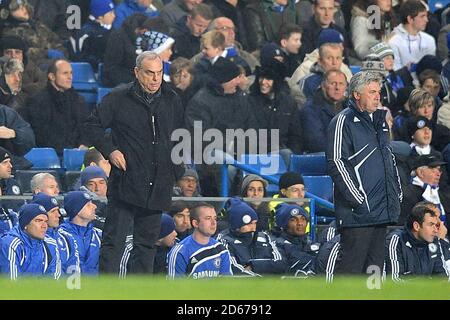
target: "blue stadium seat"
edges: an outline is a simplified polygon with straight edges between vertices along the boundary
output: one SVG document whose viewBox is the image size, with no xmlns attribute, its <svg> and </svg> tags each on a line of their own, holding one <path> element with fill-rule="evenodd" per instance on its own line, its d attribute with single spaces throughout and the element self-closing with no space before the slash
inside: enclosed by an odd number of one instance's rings
<svg viewBox="0 0 450 320">
<path fill-rule="evenodd" d="M 96 91 L 98 87 L 97 81 L 95 77 L 95 74 L 90 64 L 85 62 L 72 62 L 73 76 L 73 86 L 76 91 Z"/>
<path fill-rule="evenodd" d="M 60 188 L 62 188 L 61 183 L 58 172 L 55 170 L 16 170 L 15 174 L 14 175 L 15 180 L 18 182 L 19 186 L 21 189 L 22 193 L 31 193 L 31 189 L 30 182 L 33 176 L 39 173 L 49 173 L 53 175 L 56 179 Z"/>
<path fill-rule="evenodd" d="M 86 151 L 87 150 L 73 149 L 64 149 L 63 152 L 63 168 L 69 171 L 77 171 L 81 170 L 81 169 Z"/>
<path fill-rule="evenodd" d="M 351 64 L 350 69 L 353 75 L 354 74 L 355 74 L 361 70 L 361 66 L 356 65 L 352 65 Z"/>
<path fill-rule="evenodd" d="M 324 153 L 320 153 L 316 154 L 294 155 L 291 155 L 290 171 L 300 172 L 303 176 L 318 176 L 327 174 L 327 164 L 326 157 Z"/>
<path fill-rule="evenodd" d="M 112 90 L 112 88 L 104 87 L 99 87 L 98 90 L 97 99 L 96 103 L 98 104 L 96 105 L 100 104 L 100 103 L 104 96 L 111 92 Z"/>
<path fill-rule="evenodd" d="M 60 160 L 54 148 L 32 148 L 28 153 L 23 156 L 33 164 L 32 169 L 57 169 L 61 168 Z"/>
<path fill-rule="evenodd" d="M 450 0 L 428 0 L 428 5 L 431 12 L 432 13 L 434 13 L 439 10 L 444 8 L 449 5 L 450 1 Z"/>
<path fill-rule="evenodd" d="M 313 194 L 323 199 L 333 203 L 333 183 L 331 177 L 326 175 L 321 176 L 303 176 L 306 188 L 308 192 Z M 323 215 L 327 216 L 334 215 L 334 213 L 324 208 L 320 207 L 316 207 L 316 213 L 319 215 Z"/>
<path fill-rule="evenodd" d="M 95 92 L 77 91 L 77 93 L 81 95 L 85 100 L 88 105 L 95 105 L 97 102 L 97 93 Z"/>
<path fill-rule="evenodd" d="M 251 166 L 257 170 L 261 174 L 266 175 L 275 176 L 279 178 L 282 174 L 288 171 L 285 162 L 279 154 L 268 154 L 263 155 L 253 154 L 245 154 L 241 156 L 240 163 L 245 164 Z M 279 188 L 277 184 L 269 184 L 267 191 L 269 195 L 277 193 Z M 244 170 L 244 177 L 248 174 Z"/>
</svg>

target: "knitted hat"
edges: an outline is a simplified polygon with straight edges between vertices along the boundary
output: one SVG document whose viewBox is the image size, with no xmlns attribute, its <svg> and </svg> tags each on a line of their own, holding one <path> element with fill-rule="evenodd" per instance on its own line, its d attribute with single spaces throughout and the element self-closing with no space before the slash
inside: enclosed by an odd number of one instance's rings
<svg viewBox="0 0 450 320">
<path fill-rule="evenodd" d="M 416 75 L 419 76 L 421 72 L 422 72 L 427 69 L 430 69 L 435 71 L 439 74 L 441 74 L 442 69 L 442 65 L 438 58 L 436 56 L 432 55 L 426 55 L 417 63 L 416 68 Z"/>
<path fill-rule="evenodd" d="M 158 239 L 161 239 L 172 233 L 175 229 L 175 223 L 173 218 L 169 215 L 165 213 L 164 212 L 161 216 L 161 227 L 159 237 Z"/>
<path fill-rule="evenodd" d="M 279 189 L 286 189 L 291 186 L 294 185 L 299 184 L 303 184 L 304 186 L 304 181 L 302 175 L 296 172 L 286 172 L 280 177 L 279 182 Z"/>
<path fill-rule="evenodd" d="M 379 58 L 382 61 L 385 57 L 390 55 L 394 57 L 394 53 L 392 49 L 387 43 L 381 42 L 370 47 L 369 52 L 369 54 L 373 54 Z"/>
<path fill-rule="evenodd" d="M 92 179 L 97 178 L 103 178 L 107 182 L 107 178 L 106 174 L 103 169 L 97 166 L 87 166 L 81 173 L 80 177 L 81 181 L 81 185 L 86 186 L 88 182 Z"/>
<path fill-rule="evenodd" d="M 198 181 L 199 179 L 198 174 L 195 170 L 190 168 L 186 168 L 184 173 L 181 178 L 181 179 L 185 177 L 193 177 Z"/>
<path fill-rule="evenodd" d="M 275 212 L 275 217 L 277 226 L 286 229 L 288 225 L 289 220 L 293 217 L 301 215 L 305 217 L 308 221 L 309 217 L 309 216 L 307 212 L 301 207 L 297 205 L 293 205 L 285 203 L 281 203 L 276 207 Z"/>
<path fill-rule="evenodd" d="M 34 195 L 32 199 L 32 203 L 35 203 L 40 205 L 44 207 L 46 211 L 47 212 L 48 212 L 57 207 L 59 207 L 58 200 L 57 202 L 56 198 L 50 196 L 44 193 L 41 192 L 35 195 Z"/>
<path fill-rule="evenodd" d="M 228 216 L 231 231 L 232 230 L 240 229 L 243 226 L 248 224 L 254 220 L 258 220 L 258 217 L 255 211 L 246 203 L 238 198 L 231 198 L 226 202 L 225 206 Z"/>
<path fill-rule="evenodd" d="M 261 48 L 260 53 L 260 61 L 262 66 L 270 65 L 274 60 L 279 61 L 274 58 L 276 57 L 280 57 L 284 60 L 286 59 L 286 55 L 282 49 L 281 48 L 281 47 L 274 43 L 267 43 Z"/>
<path fill-rule="evenodd" d="M 147 31 L 136 39 L 136 44 L 137 48 L 136 53 L 139 54 L 143 51 L 150 51 L 159 54 L 170 48 L 175 42 L 175 40 L 167 35 L 159 32 L 153 31 Z"/>
<path fill-rule="evenodd" d="M 37 216 L 42 214 L 47 215 L 46 210 L 43 206 L 35 203 L 31 203 L 33 204 L 25 204 L 20 208 L 19 213 L 19 225 L 22 230 Z"/>
<path fill-rule="evenodd" d="M 236 64 L 223 57 L 219 57 L 216 61 L 212 66 L 210 70 L 210 73 L 213 78 L 220 83 L 225 83 L 230 81 L 234 79 L 240 75 L 240 70 Z"/>
<path fill-rule="evenodd" d="M 388 73 L 385 68 L 384 63 L 385 62 L 380 61 L 379 58 L 378 58 L 374 54 L 366 56 L 366 60 L 362 62 L 361 72 L 362 71 L 367 71 L 379 73 L 383 76 L 387 76 Z"/>
<path fill-rule="evenodd" d="M 251 182 L 255 181 L 259 181 L 263 183 L 264 189 L 266 189 L 268 185 L 268 182 L 264 179 L 261 177 L 255 174 L 249 174 L 243 179 L 241 189 L 241 196 L 246 197 L 246 193 L 247 189 Z"/>
<path fill-rule="evenodd" d="M 10 159 L 11 157 L 11 156 L 10 152 L 5 149 L 2 147 L 0 147 L 0 162 L 2 162 L 7 159 Z"/>
<path fill-rule="evenodd" d="M 417 130 L 427 127 L 432 130 L 433 128 L 432 122 L 426 118 L 422 116 L 417 116 L 409 119 L 407 123 L 407 127 L 409 136 L 413 136 Z"/>
<path fill-rule="evenodd" d="M 326 28 L 321 31 L 319 35 L 317 47 L 320 48 L 323 44 L 328 43 L 343 43 L 344 41 L 343 35 L 339 32 L 334 29 L 330 28 Z"/>
<path fill-rule="evenodd" d="M 86 192 L 80 191 L 72 191 L 68 193 L 67 193 L 64 198 L 64 208 L 66 212 L 69 219 L 70 220 L 72 220 L 83 208 L 86 204 L 92 200 L 91 196 Z"/>
<path fill-rule="evenodd" d="M 2 38 L 0 42 L 2 50 L 3 51 L 6 49 L 17 49 L 22 50 L 25 54 L 28 49 L 27 45 L 25 41 L 19 37 L 15 36 L 6 36 Z"/>
<path fill-rule="evenodd" d="M 90 3 L 90 14 L 94 16 L 96 18 L 103 16 L 114 9 L 114 3 L 110 0 L 91 0 Z"/>
</svg>

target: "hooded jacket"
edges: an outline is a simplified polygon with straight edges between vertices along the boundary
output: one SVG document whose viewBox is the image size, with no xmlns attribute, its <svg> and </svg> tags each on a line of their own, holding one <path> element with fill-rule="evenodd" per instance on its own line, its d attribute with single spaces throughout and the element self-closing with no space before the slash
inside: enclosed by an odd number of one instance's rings
<svg viewBox="0 0 450 320">
<path fill-rule="evenodd" d="M 394 70 L 400 69 L 410 63 L 417 63 L 426 55 L 436 55 L 436 44 L 434 38 L 430 35 L 421 31 L 416 35 L 411 35 L 407 32 L 402 24 L 401 24 L 394 28 L 393 35 L 389 40 L 388 43 L 394 52 Z"/>
<path fill-rule="evenodd" d="M 373 122 L 367 111 L 361 112 L 353 99 L 349 99 L 346 103 L 347 108 L 334 117 L 330 124 L 328 131 L 328 142 L 326 154 L 328 163 L 328 172 L 334 183 L 335 212 L 339 227 L 363 227 L 395 223 L 398 219 L 400 211 L 400 202 L 403 196 L 395 159 L 390 146 L 388 125 L 385 119 L 387 111 L 379 109 L 372 114 Z"/>
<path fill-rule="evenodd" d="M 8 274 L 12 281 L 23 275 L 30 275 L 37 276 L 48 275 L 56 279 L 60 278 L 61 272 L 61 262 L 59 256 L 59 252 L 55 241 L 47 237 L 43 240 L 33 239 L 25 232 L 18 227 L 16 227 L 0 238 L 0 272 Z"/>
</svg>

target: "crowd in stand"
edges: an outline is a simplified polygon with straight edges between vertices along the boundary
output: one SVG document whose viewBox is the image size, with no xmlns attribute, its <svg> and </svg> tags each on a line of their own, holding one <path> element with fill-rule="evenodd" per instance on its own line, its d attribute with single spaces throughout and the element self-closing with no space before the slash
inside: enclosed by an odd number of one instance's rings
<svg viewBox="0 0 450 320">
<path fill-rule="evenodd" d="M 169 119 L 176 129 L 186 129 L 194 138 L 197 123 L 201 122 L 202 130 L 217 129 L 225 137 L 228 130 L 268 130 L 267 153 L 279 153 L 288 168 L 292 154 L 327 153 L 329 163 L 340 150 L 329 151 L 338 134 L 330 136 L 330 131 L 353 102 L 349 87 L 357 69 L 380 78 L 379 108 L 384 110 L 389 151 L 394 155 L 403 197 L 396 221 L 388 221 L 396 227 L 385 235 L 385 269 L 394 280 L 405 279 L 410 275 L 450 275 L 450 246 L 447 232 L 450 210 L 450 120 L 449 69 L 450 29 L 446 19 L 423 1 L 415 0 L 47 0 L 7 0 L 0 3 L 0 180 L 1 195 L 23 195 L 14 177 L 15 169 L 28 170 L 33 165 L 23 156 L 34 147 L 51 147 L 61 157 L 65 147 L 87 150 L 79 179 L 62 191 L 57 177 L 47 173 L 37 173 L 30 182 L 33 199 L 26 203 L 0 199 L 0 271 L 15 279 L 25 274 L 60 276 L 73 273 L 98 274 L 103 231 L 110 207 L 105 204 L 107 195 L 119 192 L 130 199 L 145 188 L 145 182 L 117 187 L 108 185 L 109 176 L 117 173 L 108 144 L 98 149 L 91 147 L 107 136 L 111 139 L 109 124 L 144 121 L 153 124 L 153 137 L 130 138 L 129 148 L 157 143 L 154 118 L 144 119 L 141 105 L 152 104 L 154 96 L 139 87 L 138 57 L 149 50 L 160 57 L 164 82 L 155 95 L 161 102 L 173 105 Z M 308 202 L 289 202 L 288 198 L 305 199 L 305 184 L 301 172 L 285 172 L 279 180 L 279 191 L 274 195 L 268 193 L 268 182 L 261 176 L 241 172 L 229 165 L 229 186 L 233 197 L 222 208 L 203 202 L 175 201 L 161 217 L 157 241 L 146 246 L 156 249 L 152 272 L 170 276 L 199 278 L 235 275 L 253 277 L 268 275 L 308 277 L 324 273 L 330 281 L 342 259 L 341 221 L 335 221 L 313 240 L 309 235 L 311 207 Z M 174 197 L 218 196 L 221 186 L 220 165 L 209 164 L 211 159 L 231 157 L 239 161 L 238 141 L 224 141 L 213 153 L 203 153 L 203 163 L 192 164 L 187 155 L 174 184 L 158 190 L 171 190 Z M 90 106 L 74 88 L 71 62 L 88 62 L 97 74 L 101 83 L 113 91 L 96 106 Z M 138 270 L 133 254 L 142 244 L 133 235 L 133 229 L 144 228 L 136 221 L 123 227 L 128 236 L 115 260 L 120 261 L 119 276 Z M 81 28 L 69 29 L 69 5 L 81 7 Z M 134 91 L 136 99 L 112 101 L 120 90 Z M 358 153 L 342 157 L 357 169 Z M 164 202 L 161 194 L 153 193 L 149 201 Z M 279 141 L 270 141 L 272 129 L 279 131 Z M 376 6 L 377 26 L 373 25 L 371 6 Z M 128 126 L 129 138 L 141 127 Z M 192 141 L 204 150 L 208 147 L 205 141 Z M 375 194 L 381 186 L 375 186 L 366 193 Z M 257 200 L 272 195 L 274 201 Z M 64 190 L 64 203 L 57 201 Z M 339 169 L 330 164 L 330 174 Z M 359 178 L 358 192 L 364 192 Z M 137 200 L 132 210 L 140 210 Z M 108 109 L 113 102 L 118 109 Z M 259 139 L 256 150 L 263 144 Z"/>
</svg>

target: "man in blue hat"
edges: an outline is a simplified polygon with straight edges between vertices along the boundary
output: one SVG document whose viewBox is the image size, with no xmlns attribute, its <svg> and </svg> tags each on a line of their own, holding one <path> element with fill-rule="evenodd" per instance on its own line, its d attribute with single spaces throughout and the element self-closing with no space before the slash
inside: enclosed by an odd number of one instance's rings
<svg viewBox="0 0 450 320">
<path fill-rule="evenodd" d="M 60 278 L 61 270 L 61 263 L 55 239 L 46 238 L 48 218 L 45 208 L 38 204 L 24 204 L 19 211 L 19 225 L 14 228 L 2 237 L 0 243 L 0 272 L 8 274 L 12 280 L 16 280 L 20 276 L 25 275 L 32 275 L 36 276 L 49 275 L 56 279 Z"/>
<path fill-rule="evenodd" d="M 79 255 L 80 261 L 81 273 L 94 275 L 98 273 L 99 260 L 102 232 L 98 229 L 93 227 L 92 221 L 95 220 L 95 213 L 96 205 L 92 203 L 92 199 L 87 192 L 77 191 L 74 191 L 67 193 L 64 199 L 64 208 L 67 214 L 68 221 L 63 223 L 61 227 L 62 230 L 73 236 L 78 246 Z"/>
<path fill-rule="evenodd" d="M 278 248 L 286 265 L 286 273 L 292 274 L 296 276 L 301 275 L 303 276 L 315 272 L 315 265 L 316 255 L 319 249 L 319 244 L 311 242 L 308 238 L 306 231 L 309 219 L 309 214 L 300 206 L 294 204 L 281 203 L 276 207 L 275 216 L 277 226 L 280 228 L 281 232 L 275 240 Z"/>
<path fill-rule="evenodd" d="M 230 252 L 232 265 L 234 274 L 254 276 L 259 276 L 262 274 L 277 274 L 284 273 L 286 268 L 282 257 L 271 236 L 264 231 L 256 232 L 256 225 L 258 217 L 254 209 L 239 198 L 232 198 L 225 204 L 229 222 L 229 228 L 224 230 L 218 235 L 217 239 L 225 245 Z"/>
<path fill-rule="evenodd" d="M 60 225 L 60 220 L 61 216 L 60 207 L 57 200 L 53 197 L 41 192 L 33 196 L 32 202 L 40 205 L 45 208 L 48 218 L 48 229 L 46 234 L 49 238 L 54 239 L 58 247 L 61 263 L 62 272 L 66 274 L 71 274 L 75 272 L 80 272 L 80 264 L 78 246 L 73 236 L 68 233 L 59 227 Z"/>
</svg>

